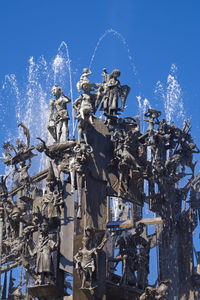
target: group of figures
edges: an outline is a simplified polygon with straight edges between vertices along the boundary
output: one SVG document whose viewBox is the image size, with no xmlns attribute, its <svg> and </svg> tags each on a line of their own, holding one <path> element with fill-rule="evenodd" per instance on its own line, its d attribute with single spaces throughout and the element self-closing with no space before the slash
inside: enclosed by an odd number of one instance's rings
<svg viewBox="0 0 200 300">
<path fill-rule="evenodd" d="M 130 88 L 126 85 L 121 85 L 118 79 L 120 75 L 120 71 L 116 69 L 110 74 L 108 74 L 105 68 L 102 73 L 103 79 L 103 83 L 90 83 L 88 76 L 92 74 L 88 68 L 84 68 L 80 80 L 77 84 L 77 88 L 79 92 L 83 91 L 80 96 L 73 102 L 73 108 L 75 111 L 78 122 L 78 142 L 83 136 L 85 141 L 87 144 L 86 134 L 85 134 L 88 123 L 93 125 L 93 119 L 98 108 L 103 111 L 105 116 L 109 119 L 120 114 L 125 109 L 126 99 L 130 90 Z M 50 109 L 50 113 L 48 129 L 53 138 L 56 142 L 60 142 L 62 138 L 65 142 L 69 137 L 69 132 L 68 125 L 69 115 L 67 107 L 67 103 L 71 102 L 70 98 L 64 95 L 60 86 L 56 85 L 52 87 L 52 93 L 56 99 L 51 100 Z M 119 101 L 121 98 L 121 107 Z"/>
<path fill-rule="evenodd" d="M 74 221 L 81 235 L 82 245 L 74 255 L 74 266 L 79 276 L 81 290 L 94 292 L 99 284 L 100 269 L 99 262 L 102 253 L 107 251 L 107 260 L 106 280 L 118 287 L 128 287 L 137 290 L 139 300 L 168 299 L 168 291 L 173 283 L 171 278 L 158 278 L 157 285 L 149 286 L 148 281 L 151 249 L 160 246 L 162 242 L 166 247 L 170 247 L 170 234 L 183 224 L 181 201 L 185 201 L 184 212 L 187 213 L 188 193 L 190 193 L 190 203 L 192 208 L 193 218 L 188 220 L 194 228 L 197 215 L 194 202 L 198 211 L 199 188 L 200 176 L 195 176 L 194 171 L 193 154 L 200 152 L 193 140 L 190 132 L 191 128 L 189 121 L 185 121 L 182 130 L 173 123 L 169 124 L 165 119 L 159 120 L 162 112 L 149 108 L 145 115 L 148 127 L 145 133 L 140 133 L 140 120 L 136 117 L 121 118 L 120 115 L 126 107 L 126 100 L 131 88 L 119 82 L 120 71 L 116 69 L 109 74 L 104 68 L 102 73 L 103 83 L 91 83 L 88 77 L 92 74 L 89 69 L 85 68 L 76 87 L 81 94 L 72 104 L 78 123 L 78 139 L 70 139 L 69 128 L 69 115 L 67 106 L 72 100 L 64 94 L 60 86 L 56 85 L 51 88 L 54 99 L 50 100 L 48 131 L 55 142 L 49 145 L 41 137 L 36 138 L 41 142 L 34 146 L 30 146 L 30 132 L 24 123 L 19 124 L 26 138 L 26 142 L 18 139 L 15 146 L 8 141 L 4 143 L 3 163 L 12 171 L 6 176 L 1 176 L 0 189 L 0 230 L 3 237 L 1 245 L 1 273 L 6 273 L 21 264 L 30 277 L 26 282 L 26 286 L 40 287 L 49 285 L 56 286 L 59 281 L 60 241 L 69 237 L 60 235 L 62 223 L 67 216 L 66 199 L 74 199 L 76 213 Z M 87 204 L 87 195 L 92 192 L 88 177 L 95 177 L 93 167 L 99 168 L 98 164 L 103 158 L 106 162 L 102 174 L 102 183 L 106 188 L 106 198 L 112 196 L 139 209 L 140 213 L 132 221 L 132 227 L 120 228 L 116 224 L 112 225 L 103 224 L 100 228 L 87 224 L 88 214 L 92 219 L 95 212 Z M 143 222 L 142 209 L 145 201 L 150 209 L 160 217 L 162 221 L 153 234 L 148 234 L 148 226 Z M 33 176 L 28 173 L 35 155 L 34 150 L 47 156 L 49 160 L 49 168 Z M 98 152 L 100 145 L 94 143 L 91 137 L 91 129 L 95 129 L 92 134 L 101 135 L 102 127 L 106 128 L 105 139 L 109 146 L 108 153 Z M 21 293 L 21 284 L 9 295 L 10 299 L 31 299 Z M 104 112 L 105 120 L 100 120 L 102 126 L 97 133 L 95 112 L 99 109 Z M 13 176 L 13 187 L 8 190 L 6 181 L 9 176 Z M 179 187 L 182 178 L 190 178 L 185 186 Z M 106 199 L 102 199 L 97 205 L 102 206 Z M 113 221 L 108 212 L 107 222 Z M 144 189 L 144 181 L 148 182 L 148 188 Z"/>
</svg>

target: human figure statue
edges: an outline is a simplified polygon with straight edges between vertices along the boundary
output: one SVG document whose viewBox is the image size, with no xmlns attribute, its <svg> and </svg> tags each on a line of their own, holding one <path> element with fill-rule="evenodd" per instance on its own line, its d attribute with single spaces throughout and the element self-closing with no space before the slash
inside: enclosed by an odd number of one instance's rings
<svg viewBox="0 0 200 300">
<path fill-rule="evenodd" d="M 82 135 L 84 135 L 84 139 L 86 143 L 86 134 L 85 136 L 86 130 L 86 124 L 88 123 L 92 125 L 93 125 L 93 120 L 95 109 L 95 103 L 96 95 L 91 93 L 91 85 L 88 83 L 84 83 L 81 87 L 84 92 L 74 101 L 73 106 L 76 112 L 76 117 L 78 120 L 78 141 L 80 141 Z"/>
<path fill-rule="evenodd" d="M 77 218 L 81 219 L 82 217 L 82 188 L 84 187 L 86 193 L 87 189 L 85 177 L 87 170 L 87 164 L 88 158 L 91 154 L 93 151 L 92 147 L 84 143 L 81 143 L 74 147 L 73 151 L 73 155 L 69 159 L 69 168 L 71 183 L 71 193 L 74 193 L 75 187 L 75 183 L 76 183 L 78 195 L 78 203 Z"/>
<path fill-rule="evenodd" d="M 111 162 L 111 165 L 115 163 L 116 161 L 117 165 L 118 175 L 119 179 L 118 190 L 118 197 L 120 197 L 124 191 L 124 187 L 125 185 L 128 189 L 129 178 L 130 172 L 138 172 L 141 168 L 138 149 L 139 147 L 138 137 L 140 133 L 136 128 L 134 132 L 132 131 L 127 131 L 120 129 L 122 130 L 116 130 L 111 138 L 112 141 L 114 145 L 114 158 Z"/>
<path fill-rule="evenodd" d="M 127 236 L 121 236 L 117 239 L 116 243 L 116 247 L 118 247 L 119 251 L 116 257 L 117 258 L 111 259 L 112 262 L 116 262 L 116 263 L 114 267 L 115 270 L 117 266 L 120 261 L 122 262 L 122 274 L 120 282 L 120 285 L 136 285 L 136 278 L 134 273 L 135 269 L 135 263 L 136 255 L 135 250 L 131 245 Z"/>
<path fill-rule="evenodd" d="M 1 175 L 0 176 L 0 202 L 5 201 L 7 197 L 8 193 L 8 188 L 7 190 L 6 182 L 7 176 Z"/>
<path fill-rule="evenodd" d="M 167 295 L 168 295 L 168 290 L 169 284 L 172 282 L 169 280 L 165 280 L 160 282 L 157 288 L 152 286 L 147 286 L 145 289 L 144 293 L 140 296 L 139 300 L 165 300 Z"/>
<path fill-rule="evenodd" d="M 51 162 L 48 170 L 48 174 L 46 180 L 46 189 L 44 192 L 43 201 L 41 201 L 41 208 L 40 208 L 42 216 L 47 217 L 45 218 L 59 217 L 61 213 L 60 207 L 63 206 L 64 200 L 63 202 L 62 192 L 60 188 L 60 183 L 55 176 L 53 167 Z"/>
<path fill-rule="evenodd" d="M 181 142 L 177 150 L 174 152 L 174 156 L 177 157 L 177 158 L 179 162 L 182 166 L 182 170 L 183 172 L 185 171 L 185 167 L 184 165 L 188 166 L 191 170 L 194 175 L 194 168 L 196 164 L 197 163 L 193 163 L 193 154 L 196 153 L 200 153 L 200 151 L 196 145 L 196 144 L 193 143 Z"/>
<path fill-rule="evenodd" d="M 114 69 L 111 74 L 107 73 L 106 69 L 103 69 L 103 73 L 102 74 L 104 78 L 103 84 L 102 82 L 99 87 L 97 93 L 97 98 L 96 105 L 102 104 L 101 105 L 100 110 L 103 110 L 105 115 L 109 117 L 110 116 L 114 116 L 118 115 L 119 111 L 123 111 L 125 108 L 126 99 L 130 90 L 130 89 L 127 85 L 121 86 L 120 82 L 118 79 L 121 73 L 119 69 Z M 119 107 L 119 98 L 121 98 L 121 107 Z"/>
<path fill-rule="evenodd" d="M 103 240 L 99 246 L 90 249 L 89 244 L 90 246 L 90 238 L 89 240 L 87 236 L 84 236 L 82 240 L 83 247 L 79 249 L 75 256 L 74 255 L 74 259 L 76 263 L 76 268 L 82 280 L 81 289 L 93 289 L 95 288 L 94 283 L 96 279 L 95 273 L 96 269 L 95 270 L 96 262 L 96 256 L 97 252 L 101 250 L 104 246 L 107 240 L 106 238 L 104 239 Z"/>
<path fill-rule="evenodd" d="M 28 246 L 29 252 L 31 256 L 37 255 L 36 256 L 36 265 L 35 272 L 37 276 L 38 274 L 38 278 L 35 283 L 40 285 L 43 284 L 48 284 L 52 283 L 53 279 L 54 270 L 53 269 L 52 252 L 58 247 L 58 243 L 54 242 L 53 240 L 49 238 L 48 231 L 48 224 L 46 219 L 44 218 L 42 223 L 40 227 L 40 232 L 38 238 L 37 244 L 33 250 Z"/>
<path fill-rule="evenodd" d="M 147 288 L 146 286 L 144 293 L 140 296 L 139 300 L 155 300 L 156 298 L 155 299 L 156 293 L 156 289 L 154 287 L 148 286 Z"/>
<path fill-rule="evenodd" d="M 71 140 L 64 143 L 62 143 L 58 144 L 58 143 L 51 145 L 47 146 L 45 141 L 40 138 L 36 138 L 38 139 L 42 142 L 36 146 L 37 151 L 42 152 L 40 153 L 44 152 L 46 156 L 47 156 L 53 160 L 54 160 L 55 165 L 58 173 L 58 179 L 60 179 L 61 172 L 68 173 L 69 173 L 69 160 L 73 151 L 73 149 L 76 145 L 76 141 Z"/>
<path fill-rule="evenodd" d="M 48 129 L 53 138 L 56 142 L 60 143 L 61 139 L 61 136 L 64 141 L 68 139 L 69 137 L 69 131 L 68 126 L 69 116 L 67 108 L 67 103 L 71 102 L 71 99 L 65 95 L 62 91 L 61 87 L 57 85 L 54 85 L 51 89 L 52 93 L 55 98 L 55 99 L 51 100 L 50 105 L 50 112 Z"/>
<path fill-rule="evenodd" d="M 171 282 L 171 280 L 167 280 L 169 279 L 165 280 L 164 280 L 159 283 L 159 285 L 156 289 L 156 295 L 155 299 L 158 300 L 162 300 L 166 299 L 166 297 L 168 294 L 168 289 Z"/>
<path fill-rule="evenodd" d="M 148 110 L 149 111 L 145 113 L 145 117 L 147 117 L 150 119 L 148 120 L 143 120 L 149 123 L 148 131 L 152 131 L 154 128 L 154 127 L 156 124 L 159 125 L 159 120 L 157 119 L 161 116 L 161 112 L 157 110 L 149 108 Z"/>
<path fill-rule="evenodd" d="M 87 68 L 83 68 L 82 75 L 81 74 L 80 79 L 77 83 L 77 88 L 78 92 L 80 92 L 82 88 L 82 85 L 86 83 L 89 83 L 90 82 L 88 78 L 88 76 L 89 76 L 93 73 Z"/>
<path fill-rule="evenodd" d="M 30 197 L 30 192 L 31 178 L 28 171 L 30 169 L 31 165 L 31 159 L 29 158 L 28 162 L 26 161 L 20 161 L 18 166 L 16 163 L 15 167 L 13 177 L 14 175 L 14 183 L 15 187 L 22 186 L 22 188 L 20 191 L 20 198 L 27 197 L 25 198 Z"/>
<path fill-rule="evenodd" d="M 116 242 L 116 247 L 118 247 L 119 251 L 117 255 L 114 259 L 108 259 L 111 261 L 116 263 L 114 268 L 115 270 L 117 265 L 121 260 L 122 264 L 122 274 L 120 282 L 121 285 L 133 285 L 143 290 L 147 285 L 147 279 L 149 271 L 149 261 L 150 241 L 145 237 L 144 232 L 144 223 L 140 223 L 136 226 L 134 234 L 128 233 L 124 235 L 119 236 Z M 135 277 L 135 271 L 137 271 L 137 278 Z"/>
<path fill-rule="evenodd" d="M 41 153 L 43 152 L 50 158 L 54 160 L 55 160 L 55 162 L 59 161 L 61 159 L 65 153 L 70 153 L 72 149 L 76 144 L 76 141 L 71 140 L 64 143 L 50 145 L 48 146 L 45 141 L 38 137 L 36 138 L 42 142 L 38 144 L 37 143 L 36 150 Z"/>
</svg>

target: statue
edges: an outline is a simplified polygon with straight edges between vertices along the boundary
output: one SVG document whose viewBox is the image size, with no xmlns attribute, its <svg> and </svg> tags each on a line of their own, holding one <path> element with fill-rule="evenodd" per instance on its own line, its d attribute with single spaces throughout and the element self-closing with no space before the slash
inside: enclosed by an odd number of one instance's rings
<svg viewBox="0 0 200 300">
<path fill-rule="evenodd" d="M 149 286 L 145 288 L 145 292 L 140 296 L 139 300 L 155 300 L 156 298 L 155 299 L 156 289 L 154 288 Z"/>
<path fill-rule="evenodd" d="M 35 283 L 36 284 L 40 285 L 43 284 L 51 284 L 54 279 L 53 275 L 54 273 L 52 258 L 52 252 L 58 248 L 58 241 L 57 243 L 50 239 L 48 233 L 48 224 L 46 219 L 44 218 L 42 223 L 40 227 L 40 232 L 38 238 L 37 243 L 34 249 L 33 250 L 28 246 L 29 251 L 31 256 L 37 255 L 36 256 L 36 265 L 35 272 L 37 276 L 38 274 L 38 278 Z"/>
<path fill-rule="evenodd" d="M 11 295 L 13 296 L 13 300 L 25 300 L 26 299 L 24 294 L 23 294 L 21 290 L 22 290 L 22 285 L 24 284 L 21 284 L 17 286 L 17 287 Z"/>
<path fill-rule="evenodd" d="M 82 88 L 83 84 L 87 83 L 86 84 L 90 83 L 88 77 L 89 76 L 93 73 L 87 68 L 84 68 L 83 71 L 83 73 L 80 77 L 80 79 L 77 84 L 77 88 L 78 92 L 80 92 Z"/>
<path fill-rule="evenodd" d="M 145 292 L 140 296 L 139 300 L 165 300 L 168 294 L 168 290 L 169 284 L 172 282 L 169 280 L 165 280 L 160 282 L 158 287 L 156 288 L 151 286 L 147 286 L 145 289 Z"/>
<path fill-rule="evenodd" d="M 22 127 L 24 135 L 25 135 L 26 139 L 26 143 L 19 139 L 16 140 L 16 146 L 15 146 L 8 141 L 4 143 L 3 147 L 5 151 L 3 154 L 3 162 L 8 166 L 13 165 L 11 166 L 16 165 L 21 162 L 23 162 L 30 159 L 36 155 L 31 151 L 35 148 L 32 146 L 30 146 L 30 134 L 29 130 L 25 125 L 25 124 L 21 122 L 21 123 L 18 124 L 18 127 Z"/>
<path fill-rule="evenodd" d="M 116 262 L 114 269 L 116 269 L 117 265 L 121 260 L 122 263 L 122 274 L 120 282 L 120 285 L 129 285 L 133 286 L 136 285 L 136 278 L 134 273 L 136 269 L 135 267 L 136 257 L 136 253 L 134 248 L 132 248 L 128 236 L 121 236 L 117 239 L 116 243 L 116 247 L 119 247 L 119 252 L 115 259 L 111 259 L 112 262 Z"/>
<path fill-rule="evenodd" d="M 138 117 L 119 118 L 120 113 L 126 108 L 126 101 L 130 88 L 122 85 L 119 80 L 120 70 L 113 70 L 111 74 L 103 69 L 103 83 L 89 83 L 90 70 L 85 67 L 77 85 L 80 95 L 75 101 L 73 105 L 78 123 L 78 135 L 76 140 L 69 140 L 69 117 L 67 105 L 71 100 L 63 94 L 62 89 L 56 85 L 52 87 L 53 99 L 51 103 L 48 129 L 54 140 L 51 145 L 39 138 L 40 142 L 36 147 L 37 151 L 45 154 L 49 162 L 49 170 L 45 169 L 30 177 L 29 173 L 34 146 L 30 146 L 30 132 L 23 122 L 18 125 L 23 131 L 25 139 L 17 139 L 14 145 L 9 141 L 4 143 L 3 163 L 7 166 L 13 166 L 15 186 L 8 190 L 6 182 L 8 175 L 0 177 L 0 234 L 2 241 L 0 246 L 1 262 L 1 274 L 21 266 L 28 272 L 28 291 L 34 299 L 41 293 L 41 300 L 49 298 L 56 299 L 65 298 L 69 288 L 68 279 L 73 272 L 73 258 L 80 278 L 79 291 L 77 289 L 77 276 L 73 277 L 74 296 L 80 298 L 109 298 L 151 300 L 171 300 L 176 294 L 188 298 L 184 293 L 199 298 L 197 291 L 200 271 L 198 258 L 196 270 L 193 260 L 192 234 L 197 225 L 200 214 L 200 173 L 195 177 L 193 155 L 200 152 L 191 135 L 189 121 L 185 122 L 182 130 L 173 123 L 169 124 L 165 119 L 159 120 L 161 112 L 150 107 L 145 115 L 148 128 L 143 135 L 140 131 L 140 123 Z M 153 286 L 149 286 L 150 251 L 155 246 L 159 246 L 159 278 L 171 278 Z M 22 285 L 11 291 L 8 295 L 15 299 L 24 299 L 21 290 Z M 144 209 L 147 205 L 155 214 L 152 218 L 144 219 Z M 95 114 L 99 106 L 107 120 L 96 119 Z M 184 187 L 178 181 L 188 175 L 190 176 Z M 178 277 L 179 286 L 173 281 L 175 273 Z M 149 229 L 154 225 L 154 234 L 148 234 Z M 109 239 L 103 236 L 108 227 Z M 74 256 L 73 245 L 78 251 Z M 108 244 L 103 248 L 108 239 Z M 171 281 L 172 287 L 168 288 Z"/>
<path fill-rule="evenodd" d="M 122 111 L 125 109 L 126 99 L 130 90 L 130 89 L 127 85 L 121 86 L 120 82 L 118 79 L 121 73 L 118 69 L 113 70 L 111 74 L 107 73 L 106 69 L 103 69 L 103 71 L 102 75 L 104 79 L 103 83 L 99 85 L 99 87 L 97 91 L 97 101 L 96 106 L 98 106 L 101 102 L 101 106 L 100 109 L 104 111 L 104 113 L 107 117 L 114 116 L 118 115 L 120 111 Z M 119 107 L 119 98 L 121 98 L 121 107 Z"/>
<path fill-rule="evenodd" d="M 50 107 L 50 112 L 48 129 L 54 140 L 59 143 L 61 142 L 61 138 L 62 136 L 63 140 L 67 140 L 69 137 L 69 133 L 68 126 L 69 116 L 67 108 L 67 103 L 71 102 L 71 99 L 65 95 L 62 91 L 61 87 L 57 85 L 54 85 L 51 90 L 54 97 L 56 98 L 53 100 L 51 100 Z"/>
<path fill-rule="evenodd" d="M 6 184 L 6 182 L 7 176 L 1 175 L 0 176 L 0 202 L 2 202 L 6 200 L 7 199 L 8 191 Z"/>
<path fill-rule="evenodd" d="M 70 153 L 72 149 L 76 144 L 76 141 L 71 140 L 64 143 L 50 145 L 48 146 L 45 141 L 38 137 L 37 137 L 41 142 L 36 146 L 36 150 L 42 153 L 43 152 L 51 159 L 55 161 L 56 165 L 60 161 L 65 153 Z"/>
<path fill-rule="evenodd" d="M 83 247 L 79 249 L 75 256 L 74 255 L 74 259 L 76 263 L 76 270 L 77 268 L 79 274 L 82 279 L 81 289 L 88 289 L 92 290 L 97 286 L 94 284 L 96 280 L 95 272 L 96 270 L 96 256 L 97 252 L 101 250 L 104 246 L 107 240 L 106 238 L 102 241 L 100 245 L 94 248 L 89 249 L 90 238 L 89 240 L 87 236 L 84 236 L 82 240 Z"/>
<path fill-rule="evenodd" d="M 28 191 L 31 181 L 28 171 L 31 166 L 31 161 L 29 158 L 29 163 L 28 161 L 27 165 L 25 161 L 21 161 L 19 164 L 19 168 L 16 164 L 15 167 L 15 171 L 14 169 L 15 174 L 18 174 L 17 178 L 14 182 L 16 186 L 21 185 L 25 191 L 24 193 L 28 193 Z"/>
<path fill-rule="evenodd" d="M 78 194 L 78 203 L 77 218 L 81 219 L 82 217 L 82 191 L 83 185 L 86 193 L 87 189 L 85 177 L 87 172 L 87 165 L 88 159 L 91 154 L 93 151 L 92 147 L 86 144 L 82 143 L 81 143 L 73 148 L 73 154 L 74 155 L 69 158 L 69 168 L 71 183 L 71 193 L 74 193 L 75 187 L 75 183 L 76 183 Z"/>
<path fill-rule="evenodd" d="M 124 192 L 129 189 L 129 178 L 131 173 L 139 173 L 142 167 L 141 164 L 139 149 L 140 144 L 138 139 L 140 135 L 138 128 L 133 129 L 135 130 L 126 131 L 125 129 L 115 130 L 113 135 L 111 139 L 114 145 L 114 152 L 113 154 L 114 158 L 109 165 L 115 165 L 116 162 L 119 176 L 118 193 L 118 197 L 121 197 Z"/>
<path fill-rule="evenodd" d="M 87 143 L 87 141 L 86 132 L 88 123 L 92 125 L 93 125 L 93 119 L 95 111 L 95 107 L 96 95 L 91 93 L 92 89 L 90 84 L 88 83 L 82 83 L 81 89 L 82 88 L 84 92 L 74 101 L 73 106 L 76 112 L 76 117 L 78 120 L 78 143 L 80 143 L 81 137 L 83 134 L 85 142 Z"/>
<path fill-rule="evenodd" d="M 148 120 L 143 120 L 149 123 L 149 126 L 148 131 L 152 131 L 154 129 L 154 125 L 159 124 L 159 120 L 157 119 L 161 116 L 161 112 L 157 110 L 153 109 L 148 109 L 148 111 L 149 112 L 145 113 L 145 117 L 147 117 L 150 119 Z"/>
<path fill-rule="evenodd" d="M 73 149 L 76 145 L 76 141 L 68 141 L 65 143 L 55 144 L 48 146 L 45 141 L 40 138 L 36 138 L 38 139 L 42 142 L 36 146 L 37 151 L 42 152 L 40 153 L 44 152 L 50 159 L 54 160 L 55 165 L 58 172 L 58 177 L 59 181 L 60 179 L 61 172 L 66 173 L 64 174 L 69 173 L 69 160 L 73 152 Z"/>
<path fill-rule="evenodd" d="M 149 255 L 150 249 L 156 245 L 155 238 L 155 234 L 148 236 L 144 233 L 144 229 L 145 225 L 141 222 L 137 224 L 134 234 L 127 232 L 123 233 L 117 238 L 115 247 L 120 249 L 117 255 L 114 259 L 110 258 L 109 261 L 116 262 L 114 268 L 115 270 L 120 260 L 122 263 L 122 274 L 120 282 L 121 285 L 128 285 L 137 287 L 143 291 L 147 285 L 148 281 L 149 267 Z M 134 274 L 137 270 L 137 276 Z"/>
</svg>

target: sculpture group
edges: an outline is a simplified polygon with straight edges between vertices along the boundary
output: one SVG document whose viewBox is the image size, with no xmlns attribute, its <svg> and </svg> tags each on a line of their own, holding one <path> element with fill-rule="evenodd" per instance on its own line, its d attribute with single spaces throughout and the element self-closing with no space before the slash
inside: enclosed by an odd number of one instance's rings
<svg viewBox="0 0 200 300">
<path fill-rule="evenodd" d="M 161 111 L 149 108 L 144 117 L 148 127 L 145 132 L 141 132 L 139 117 L 124 117 L 120 116 L 126 108 L 126 102 L 130 89 L 127 85 L 121 85 L 119 80 L 120 70 L 114 70 L 109 74 L 104 68 L 102 73 L 103 81 L 99 83 L 92 83 L 89 78 L 92 74 L 89 69 L 85 68 L 77 85 L 80 96 L 74 101 L 64 94 L 60 86 L 54 85 L 51 89 L 54 99 L 50 100 L 48 131 L 54 142 L 49 144 L 38 136 L 34 147 L 30 145 L 30 131 L 23 122 L 19 124 L 23 131 L 25 141 L 17 139 L 15 145 L 8 141 L 4 143 L 3 163 L 12 170 L 5 176 L 1 176 L 0 189 L 0 243 L 1 271 L 4 281 L 1 299 L 68 299 L 69 285 L 65 281 L 65 276 L 70 274 L 66 266 L 61 267 L 61 261 L 65 259 L 65 265 L 73 266 L 73 299 L 132 299 L 145 300 L 162 299 L 184 299 L 195 300 L 199 292 L 199 269 L 193 263 L 192 233 L 197 226 L 200 176 L 195 174 L 195 164 L 193 154 L 200 152 L 191 135 L 191 127 L 189 121 L 185 121 L 182 128 L 178 128 L 174 123 L 169 124 L 165 119 L 161 119 Z M 34 156 L 44 153 L 49 160 L 49 168 L 35 175 L 30 175 L 31 167 L 34 163 Z M 151 251 L 154 247 L 159 253 L 157 281 L 153 284 L 149 284 Z M 114 220 L 112 214 L 113 210 L 112 197 L 128 208 L 128 212 Z M 77 138 L 71 138 L 69 123 L 70 115 L 68 106 L 71 102 L 77 122 Z M 21 266 L 27 274 L 25 281 L 21 279 L 18 285 L 13 286 L 12 270 Z M 142 211 L 145 204 L 157 216 L 150 219 L 145 218 Z M 173 264 L 169 261 L 174 259 L 177 274 L 182 280 L 181 284 L 174 283 Z M 7 177 L 13 180 L 12 188 L 7 189 Z M 191 241 L 184 256 L 184 241 Z M 103 112 L 104 119 L 99 119 L 96 114 L 99 110 Z M 149 234 L 149 225 L 154 225 L 154 232 Z M 67 240 L 73 240 L 74 234 L 74 241 L 70 247 Z M 26 294 L 22 293 L 22 288 L 25 284 Z M 7 275 L 11 277 L 7 288 Z M 74 215 L 68 215 L 71 207 Z M 72 222 L 74 227 L 70 230 Z"/>
</svg>

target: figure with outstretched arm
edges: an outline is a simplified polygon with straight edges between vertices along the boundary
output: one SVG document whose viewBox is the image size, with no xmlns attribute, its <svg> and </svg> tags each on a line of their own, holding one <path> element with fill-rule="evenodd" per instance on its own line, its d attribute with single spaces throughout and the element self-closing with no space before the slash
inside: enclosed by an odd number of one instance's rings
<svg viewBox="0 0 200 300">
<path fill-rule="evenodd" d="M 94 280 L 93 276 L 95 271 L 95 261 L 98 250 L 99 251 L 103 248 L 108 238 L 104 238 L 102 242 L 97 247 L 90 249 L 89 250 L 89 246 L 90 240 L 85 235 L 82 240 L 83 247 L 79 249 L 75 256 L 74 255 L 74 259 L 76 263 L 76 270 L 77 268 L 79 274 L 82 279 L 82 282 L 81 289 L 87 288 L 89 289 L 95 288 L 93 286 Z M 88 282 L 89 286 L 87 287 L 86 286 L 86 282 Z"/>
</svg>

